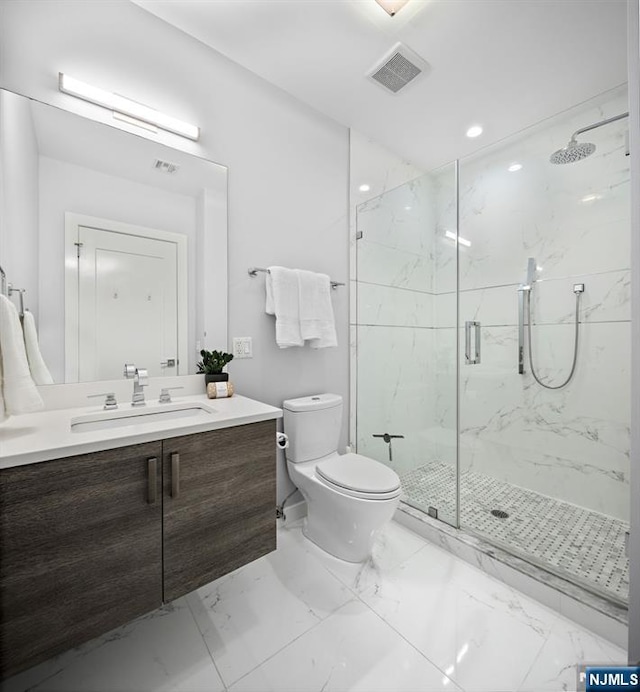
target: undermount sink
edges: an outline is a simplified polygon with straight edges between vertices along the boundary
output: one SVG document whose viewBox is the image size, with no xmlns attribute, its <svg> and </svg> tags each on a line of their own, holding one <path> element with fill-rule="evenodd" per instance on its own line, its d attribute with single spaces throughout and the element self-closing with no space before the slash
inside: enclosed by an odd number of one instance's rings
<svg viewBox="0 0 640 692">
<path fill-rule="evenodd" d="M 141 424 L 163 422 L 200 415 L 211 415 L 217 411 L 208 405 L 196 402 L 181 402 L 177 403 L 141 407 L 135 409 L 131 408 L 123 410 L 105 411 L 79 416 L 71 419 L 71 432 L 88 432 Z"/>
</svg>

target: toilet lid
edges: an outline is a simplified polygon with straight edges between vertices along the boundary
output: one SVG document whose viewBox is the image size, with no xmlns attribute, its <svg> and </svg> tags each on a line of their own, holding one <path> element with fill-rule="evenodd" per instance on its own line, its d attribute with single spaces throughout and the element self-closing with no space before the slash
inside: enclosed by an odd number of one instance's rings
<svg viewBox="0 0 640 692">
<path fill-rule="evenodd" d="M 388 493 L 400 489 L 400 479 L 394 471 L 386 466 L 370 458 L 354 453 L 333 457 L 316 465 L 316 471 L 322 479 L 337 486 L 350 490 L 368 493 Z"/>
</svg>

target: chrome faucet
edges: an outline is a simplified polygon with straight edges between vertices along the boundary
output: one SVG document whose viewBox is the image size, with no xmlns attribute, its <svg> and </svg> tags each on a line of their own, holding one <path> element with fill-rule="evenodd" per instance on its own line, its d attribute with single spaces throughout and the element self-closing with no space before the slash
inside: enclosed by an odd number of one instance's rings
<svg viewBox="0 0 640 692">
<path fill-rule="evenodd" d="M 146 369 L 142 368 L 138 368 L 133 364 L 125 364 L 124 369 L 124 377 L 128 379 L 134 379 L 134 385 L 131 406 L 142 406 L 146 405 L 143 388 L 148 384 L 148 373 Z"/>
</svg>

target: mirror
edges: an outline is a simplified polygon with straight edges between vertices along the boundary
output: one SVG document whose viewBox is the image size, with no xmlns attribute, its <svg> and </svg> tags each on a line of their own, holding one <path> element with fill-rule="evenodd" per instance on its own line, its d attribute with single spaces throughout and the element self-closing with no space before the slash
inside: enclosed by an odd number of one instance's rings
<svg viewBox="0 0 640 692">
<path fill-rule="evenodd" d="M 227 167 L 109 125 L 0 89 L 0 262 L 13 288 L 23 290 L 24 307 L 33 313 L 38 330 L 40 350 L 55 383 L 119 379 L 125 362 L 146 368 L 151 376 L 195 374 L 199 348 L 224 349 L 227 343 Z M 11 298 L 19 307 L 21 294 L 13 292 Z"/>
</svg>

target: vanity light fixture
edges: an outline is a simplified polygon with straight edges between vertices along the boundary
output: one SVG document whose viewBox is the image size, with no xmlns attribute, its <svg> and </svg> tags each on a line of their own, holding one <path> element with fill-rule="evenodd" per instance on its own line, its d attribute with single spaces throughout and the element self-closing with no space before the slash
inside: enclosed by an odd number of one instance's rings
<svg viewBox="0 0 640 692">
<path fill-rule="evenodd" d="M 409 0 L 376 0 L 377 4 L 379 5 L 392 17 L 403 7 L 407 4 Z"/>
<path fill-rule="evenodd" d="M 93 86 L 63 73 L 59 73 L 59 91 L 111 110 L 117 113 L 195 141 L 199 139 L 199 127 L 185 122 L 125 97 Z"/>
</svg>

